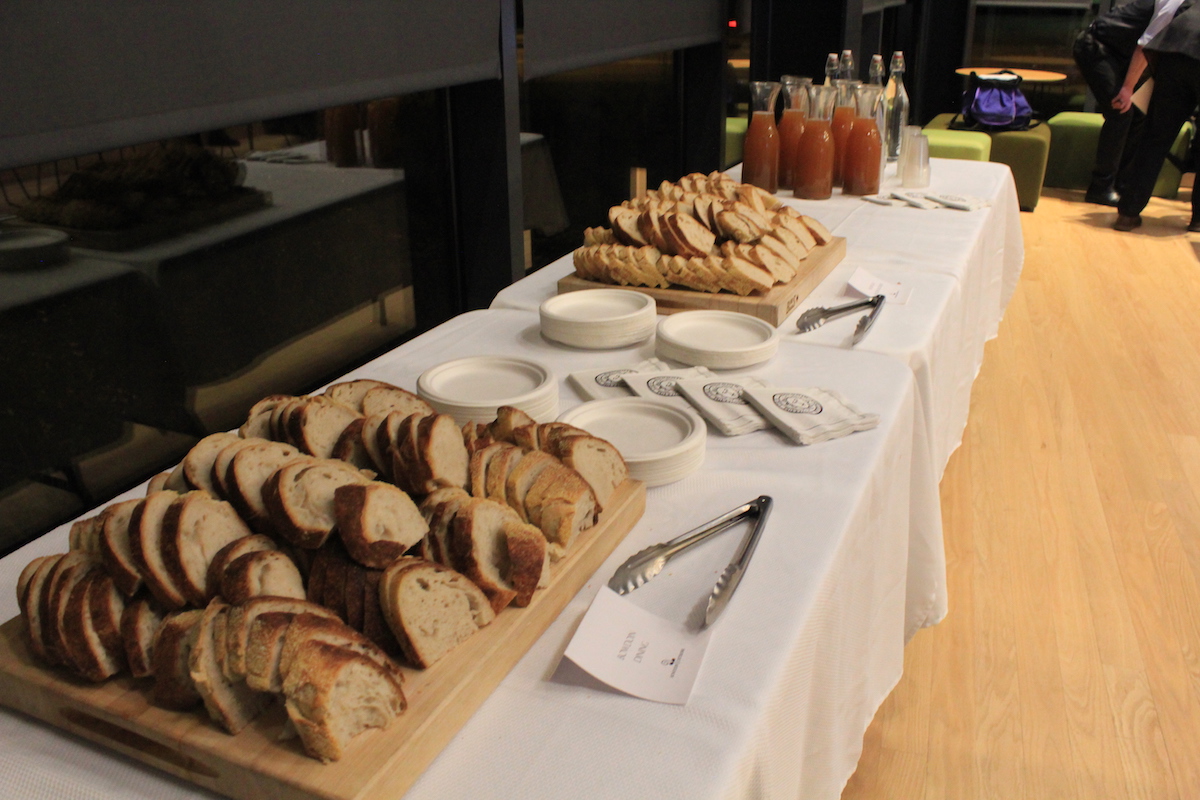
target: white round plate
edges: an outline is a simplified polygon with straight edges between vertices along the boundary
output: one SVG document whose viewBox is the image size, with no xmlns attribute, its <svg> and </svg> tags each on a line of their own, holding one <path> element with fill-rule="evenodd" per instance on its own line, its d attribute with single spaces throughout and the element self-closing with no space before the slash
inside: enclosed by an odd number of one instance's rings
<svg viewBox="0 0 1200 800">
<path fill-rule="evenodd" d="M 643 397 L 615 397 L 576 406 L 557 418 L 613 443 L 621 453 L 633 474 L 638 464 L 653 465 L 655 469 L 669 466 L 674 457 L 688 463 L 697 450 L 703 450 L 707 429 L 699 415 L 670 404 Z"/>
<path fill-rule="evenodd" d="M 557 397 L 557 384 L 553 373 L 545 366 L 529 360 L 498 356 L 476 356 L 449 361 L 426 370 L 417 381 L 418 393 L 426 399 L 461 408 L 476 408 L 491 407 L 493 411 L 498 405 L 515 405 L 545 402 L 549 396 Z"/>
<path fill-rule="evenodd" d="M 766 321 L 742 313 L 716 310 L 698 310 L 677 313 L 663 318 L 658 324 L 657 333 L 660 355 L 689 364 L 723 368 L 734 368 L 748 366 L 768 360 L 778 350 L 777 330 Z"/>
<path fill-rule="evenodd" d="M 652 297 L 636 292 L 617 289 L 598 289 L 565 293 L 551 298 L 542 303 L 539 309 L 542 335 L 550 340 L 586 349 L 612 349 L 642 342 L 654 333 L 657 305 Z"/>
<path fill-rule="evenodd" d="M 68 235 L 60 231 L 42 228 L 7 228 L 0 231 L 0 270 L 24 270 L 53 266 L 68 260 Z"/>
</svg>

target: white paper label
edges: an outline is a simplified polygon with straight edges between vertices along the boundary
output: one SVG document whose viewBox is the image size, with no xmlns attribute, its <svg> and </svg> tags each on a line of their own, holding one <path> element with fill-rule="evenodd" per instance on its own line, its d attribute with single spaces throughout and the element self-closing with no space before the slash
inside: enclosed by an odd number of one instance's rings
<svg viewBox="0 0 1200 800">
<path fill-rule="evenodd" d="M 850 278 L 847 286 L 853 292 L 864 297 L 872 297 L 879 294 L 884 295 L 889 303 L 905 304 L 911 295 L 912 288 L 899 282 L 890 283 L 882 280 L 862 268 L 857 268 Z"/>
<path fill-rule="evenodd" d="M 711 630 L 693 632 L 676 623 L 661 618 L 639 607 L 604 585 L 580 624 L 565 653 L 566 657 L 598 680 L 615 689 L 639 698 L 678 705 L 686 704 L 700 668 Z"/>
</svg>

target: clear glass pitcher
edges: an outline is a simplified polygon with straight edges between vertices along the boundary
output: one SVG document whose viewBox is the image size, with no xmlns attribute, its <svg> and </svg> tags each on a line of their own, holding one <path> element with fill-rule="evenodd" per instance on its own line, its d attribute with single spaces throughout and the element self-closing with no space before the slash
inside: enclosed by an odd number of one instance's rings
<svg viewBox="0 0 1200 800">
<path fill-rule="evenodd" d="M 751 117 L 744 144 L 742 181 L 759 187 L 772 193 L 778 190 L 778 176 L 780 153 L 780 137 L 775 122 L 775 105 L 781 89 L 781 83 L 772 81 L 754 81 L 750 83 L 752 103 Z"/>
<path fill-rule="evenodd" d="M 837 89 L 837 97 L 832 120 L 832 130 L 835 148 L 835 158 L 833 176 L 834 186 L 842 186 L 847 142 L 850 131 L 853 126 L 855 114 L 854 100 L 856 89 L 863 84 L 858 80 L 839 80 L 834 82 Z"/>
<path fill-rule="evenodd" d="M 881 128 L 879 121 L 884 87 L 877 85 L 864 85 L 857 88 L 855 94 L 855 120 L 847 137 L 843 166 L 843 190 L 844 194 L 861 195 L 875 194 L 879 192 L 884 154 Z"/>
<path fill-rule="evenodd" d="M 808 110 L 803 132 L 798 143 L 793 168 L 794 196 L 807 199 L 828 199 L 832 195 L 835 148 L 831 128 L 832 117 L 837 96 L 837 89 L 832 85 L 808 86 Z"/>
<path fill-rule="evenodd" d="M 789 75 L 783 75 L 781 80 L 784 103 L 784 109 L 778 125 L 781 144 L 778 184 L 780 189 L 792 189 L 794 185 L 793 175 L 796 149 L 805 124 L 808 106 L 808 87 L 813 83 L 811 78 Z"/>
</svg>

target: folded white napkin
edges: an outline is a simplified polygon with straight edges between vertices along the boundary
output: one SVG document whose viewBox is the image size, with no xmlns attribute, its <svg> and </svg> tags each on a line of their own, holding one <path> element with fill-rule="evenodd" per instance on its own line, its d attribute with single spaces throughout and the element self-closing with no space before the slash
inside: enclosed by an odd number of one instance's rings
<svg viewBox="0 0 1200 800">
<path fill-rule="evenodd" d="M 676 390 L 676 385 L 679 381 L 691 378 L 715 378 L 714 373 L 704 366 L 674 369 L 668 368 L 658 371 L 642 371 L 626 374 L 622 376 L 626 384 L 636 395 L 653 399 L 664 400 L 681 408 L 692 411 L 694 406 Z"/>
<path fill-rule="evenodd" d="M 833 390 L 814 388 L 791 388 L 746 386 L 742 395 L 773 425 L 798 444 L 807 445 L 876 427 L 879 422 L 879 415 L 860 412 L 841 395 Z"/>
<path fill-rule="evenodd" d="M 741 396 L 746 387 L 766 388 L 768 384 L 752 376 L 731 377 L 719 376 L 715 378 L 694 378 L 678 381 L 675 387 L 706 419 L 724 435 L 735 436 L 767 428 L 771 425 Z"/>
<path fill-rule="evenodd" d="M 600 369 L 569 373 L 568 382 L 588 400 L 597 400 L 630 396 L 631 391 L 621 379 L 625 374 L 638 372 L 668 370 L 670 365 L 656 358 L 651 358 L 630 367 Z"/>
</svg>

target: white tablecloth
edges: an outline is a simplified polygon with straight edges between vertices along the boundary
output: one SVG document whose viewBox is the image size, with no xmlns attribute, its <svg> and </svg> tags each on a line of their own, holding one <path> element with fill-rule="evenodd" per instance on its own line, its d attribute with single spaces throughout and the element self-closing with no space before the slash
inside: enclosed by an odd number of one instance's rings
<svg viewBox="0 0 1200 800">
<path fill-rule="evenodd" d="M 856 348 L 896 357 L 914 370 L 926 414 L 931 450 L 939 475 L 961 439 L 969 409 L 970 389 L 982 361 L 984 343 L 995 336 L 1005 308 L 1020 277 L 1024 255 L 1015 185 L 1007 165 L 973 161 L 932 159 L 930 191 L 973 196 L 989 201 L 989 207 L 971 213 L 947 209 L 925 211 L 908 207 L 884 207 L 839 194 L 827 201 L 803 201 L 780 194 L 781 200 L 820 220 L 847 243 L 846 259 L 780 327 L 789 340 L 847 348 L 858 316 L 846 317 L 808 335 L 795 334 L 794 318 L 812 306 L 844 303 L 846 282 L 859 267 L 881 278 L 902 282 L 913 289 L 907 305 L 887 305 L 867 338 Z M 570 254 L 498 293 L 491 307 L 534 310 L 556 291 L 557 280 L 573 271 Z M 740 165 L 729 172 L 740 178 Z M 886 183 L 896 185 L 894 175 Z"/>
<path fill-rule="evenodd" d="M 712 435 L 703 469 L 675 484 L 651 489 L 643 519 L 408 793 L 410 800 L 470 798 L 836 798 L 856 765 L 866 726 L 901 674 L 903 642 L 918 626 L 935 622 L 945 611 L 945 580 L 936 479 L 911 371 L 892 357 L 794 343 L 752 373 L 778 385 L 831 387 L 882 419 L 879 428 L 809 447 L 796 447 L 772 430 L 729 439 Z M 570 670 L 555 671 L 566 644 L 598 588 L 628 554 L 694 526 L 762 493 L 774 496 L 777 505 L 744 582 L 715 628 L 691 701 L 683 707 L 656 704 L 598 689 Z M 40 798 L 168 798 L 209 796 L 200 790 L 8 712 L 0 712 L 0 781 L 6 796 Z M 631 364 L 650 354 L 648 346 L 601 352 L 570 350 L 541 340 L 535 313 L 491 309 L 461 316 L 350 374 L 378 377 L 412 389 L 422 370 L 453 357 L 489 354 L 521 355 L 543 361 L 559 375 L 563 409 L 581 402 L 562 379 L 573 369 Z M 681 618 L 707 593 L 737 544 L 738 534 L 723 536 L 677 559 L 658 579 L 632 595 L 635 601 L 663 615 Z M 17 613 L 13 589 L 21 567 L 36 555 L 65 549 L 65 526 L 0 561 L 0 618 Z"/>
</svg>

